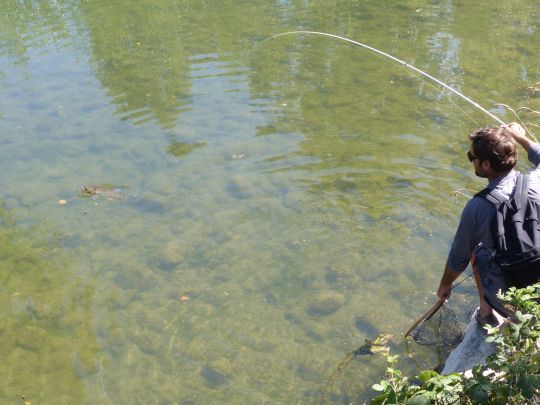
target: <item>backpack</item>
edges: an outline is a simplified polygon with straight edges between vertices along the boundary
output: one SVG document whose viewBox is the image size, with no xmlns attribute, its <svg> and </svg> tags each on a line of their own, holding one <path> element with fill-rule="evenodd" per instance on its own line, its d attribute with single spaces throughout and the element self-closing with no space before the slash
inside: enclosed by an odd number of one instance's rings
<svg viewBox="0 0 540 405">
<path fill-rule="evenodd" d="M 522 288 L 540 281 L 540 201 L 529 200 L 528 193 L 529 174 L 523 174 L 519 172 L 514 193 L 507 199 L 497 191 L 486 188 L 475 195 L 485 198 L 495 206 L 496 213 L 492 223 L 492 233 L 495 245 L 493 260 L 502 270 L 507 290 L 510 287 Z"/>
</svg>

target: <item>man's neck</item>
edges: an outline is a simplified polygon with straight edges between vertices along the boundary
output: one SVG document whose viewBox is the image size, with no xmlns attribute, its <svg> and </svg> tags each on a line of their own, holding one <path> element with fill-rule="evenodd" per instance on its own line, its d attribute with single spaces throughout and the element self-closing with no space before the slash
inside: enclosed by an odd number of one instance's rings
<svg viewBox="0 0 540 405">
<path fill-rule="evenodd" d="M 494 171 L 487 176 L 488 181 L 490 182 L 498 178 L 503 177 L 509 174 L 512 170 L 509 170 L 505 172 L 494 172 Z"/>
</svg>

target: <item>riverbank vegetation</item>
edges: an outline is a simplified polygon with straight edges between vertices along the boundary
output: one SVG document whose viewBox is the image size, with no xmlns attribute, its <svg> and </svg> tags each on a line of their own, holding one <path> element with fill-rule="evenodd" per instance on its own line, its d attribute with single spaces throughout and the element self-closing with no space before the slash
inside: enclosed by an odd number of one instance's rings
<svg viewBox="0 0 540 405">
<path fill-rule="evenodd" d="M 386 354 L 388 363 L 385 378 L 372 388 L 381 394 L 372 400 L 372 404 L 527 404 L 540 403 L 540 283 L 523 289 L 510 289 L 503 298 L 507 304 L 515 308 L 515 315 L 511 321 L 496 328 L 487 327 L 487 341 L 497 343 L 498 351 L 488 358 L 486 364 L 474 367 L 469 374 L 456 373 L 448 375 L 441 375 L 431 370 L 424 371 L 414 378 L 409 378 L 396 368 L 398 356 Z"/>
</svg>

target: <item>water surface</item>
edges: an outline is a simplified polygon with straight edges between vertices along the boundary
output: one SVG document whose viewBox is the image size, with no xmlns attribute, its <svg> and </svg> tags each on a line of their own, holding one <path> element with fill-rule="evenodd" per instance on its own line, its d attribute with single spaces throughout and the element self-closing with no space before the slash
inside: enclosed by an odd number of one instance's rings
<svg viewBox="0 0 540 405">
<path fill-rule="evenodd" d="M 527 89 L 539 81 L 539 18 L 534 0 L 473 4 L 465 1 L 403 2 L 187 1 L 183 0 L 4 1 L 0 18 L 0 101 L 1 299 L 0 401 L 13 404 L 23 395 L 34 403 L 319 403 L 327 381 L 345 355 L 379 333 L 395 334 L 391 347 L 407 370 L 437 366 L 441 354 L 405 343 L 402 337 L 415 318 L 436 300 L 434 295 L 465 197 L 450 195 L 457 189 L 479 190 L 483 186 L 466 160 L 467 134 L 477 127 L 496 124 L 486 114 L 385 59 L 350 44 L 323 37 L 289 35 L 254 45 L 275 33 L 304 29 L 333 33 L 370 44 L 431 73 L 507 121 L 515 118 L 496 103 L 540 109 L 539 95 Z M 337 403 L 362 403 L 375 395 L 369 387 L 384 374 L 384 361 L 379 355 L 357 358 L 327 390 L 325 399 Z M 87 184 L 126 188 L 122 199 L 84 198 L 78 190 Z M 474 306 L 474 287 L 467 281 L 454 292 L 453 305 L 463 314 Z"/>
</svg>

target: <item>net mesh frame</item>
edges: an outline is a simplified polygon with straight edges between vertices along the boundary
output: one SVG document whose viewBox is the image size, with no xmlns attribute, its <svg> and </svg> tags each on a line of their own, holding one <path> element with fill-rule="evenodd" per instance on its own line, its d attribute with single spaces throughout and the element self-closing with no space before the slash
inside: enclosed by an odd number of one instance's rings
<svg viewBox="0 0 540 405">
<path fill-rule="evenodd" d="M 457 315 L 451 308 L 443 303 L 440 308 L 428 319 L 418 324 L 409 334 L 417 344 L 425 346 L 453 346 L 458 344 L 463 338 L 464 330 L 460 324 Z"/>
</svg>

